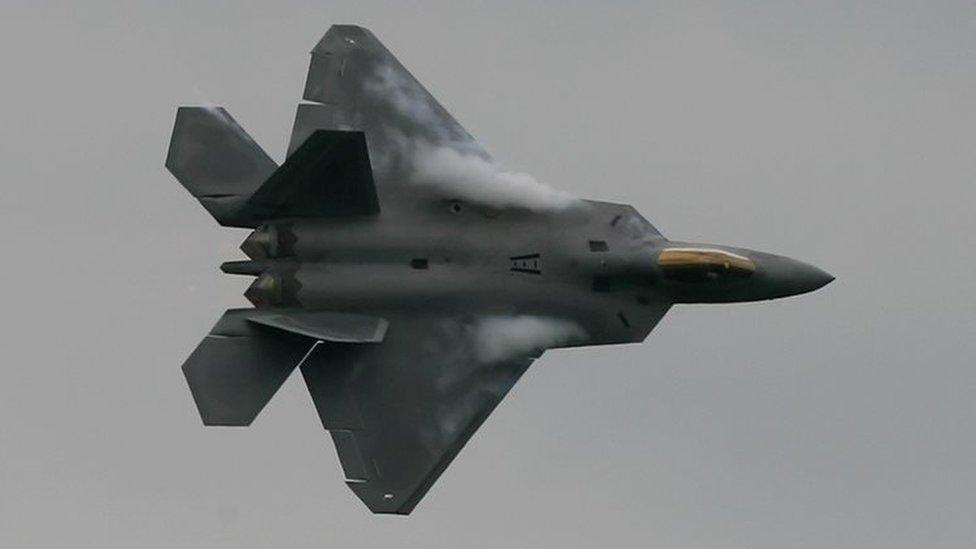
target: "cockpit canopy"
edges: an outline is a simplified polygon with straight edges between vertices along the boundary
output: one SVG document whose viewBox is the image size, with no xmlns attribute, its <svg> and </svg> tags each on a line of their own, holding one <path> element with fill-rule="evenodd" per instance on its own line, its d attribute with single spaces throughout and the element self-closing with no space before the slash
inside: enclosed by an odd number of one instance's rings
<svg viewBox="0 0 976 549">
<path fill-rule="evenodd" d="M 747 257 L 718 249 L 694 248 L 669 248 L 661 251 L 656 262 L 667 279 L 685 282 L 704 282 L 745 278 L 751 276 L 756 270 L 754 262 Z"/>
</svg>

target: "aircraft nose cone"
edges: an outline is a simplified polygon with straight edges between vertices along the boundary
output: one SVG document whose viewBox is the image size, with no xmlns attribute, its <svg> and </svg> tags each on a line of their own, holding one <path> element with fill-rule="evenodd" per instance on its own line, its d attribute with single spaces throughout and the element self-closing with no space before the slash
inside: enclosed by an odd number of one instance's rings
<svg viewBox="0 0 976 549">
<path fill-rule="evenodd" d="M 774 297 L 783 297 L 811 292 L 828 284 L 834 280 L 833 276 L 819 268 L 803 262 L 783 257 L 777 257 L 772 261 L 767 261 L 770 289 Z"/>
<path fill-rule="evenodd" d="M 796 293 L 804 293 L 816 290 L 828 284 L 834 280 L 833 276 L 823 270 L 811 265 L 803 264 L 800 274 L 796 277 L 796 285 L 799 291 Z"/>
</svg>

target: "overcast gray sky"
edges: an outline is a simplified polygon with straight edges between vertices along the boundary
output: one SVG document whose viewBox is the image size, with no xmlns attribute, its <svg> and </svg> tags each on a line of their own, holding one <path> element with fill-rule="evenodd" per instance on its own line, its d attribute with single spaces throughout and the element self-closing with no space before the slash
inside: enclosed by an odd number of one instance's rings
<svg viewBox="0 0 976 549">
<path fill-rule="evenodd" d="M 7 547 L 447 547 L 964 548 L 976 546 L 976 277 L 976 218 L 976 6 L 971 2 L 364 2 L 72 3 L 9 1 L 0 8 L 0 228 L 3 366 L 0 370 L 0 545 Z M 242 231 L 221 229 L 162 167 L 177 105 L 222 104 L 278 160 L 282 159 L 312 46 L 333 22 L 368 26 L 501 163 L 580 196 L 632 203 L 668 237 L 738 245 L 796 257 L 830 270 L 838 280 L 815 294 L 757 305 L 676 307 L 643 345 L 550 352 L 534 365 L 410 517 L 373 517 L 344 485 L 337 459 L 299 376 L 291 378 L 250 429 L 204 429 L 178 367 L 225 308 L 244 305 L 245 279 L 220 274 L 219 262 L 237 257 Z"/>
</svg>

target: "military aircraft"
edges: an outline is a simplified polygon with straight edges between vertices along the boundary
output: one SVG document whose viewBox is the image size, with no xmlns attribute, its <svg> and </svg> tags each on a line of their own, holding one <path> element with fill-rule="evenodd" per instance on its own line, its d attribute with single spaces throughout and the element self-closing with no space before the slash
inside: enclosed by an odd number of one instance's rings
<svg viewBox="0 0 976 549">
<path fill-rule="evenodd" d="M 250 259 L 223 263 L 223 272 L 257 277 L 245 294 L 255 307 L 227 310 L 181 367 L 205 425 L 248 426 L 294 369 L 299 366 L 323 425 L 332 436 L 349 488 L 375 513 L 408 514 L 532 362 L 549 348 L 642 342 L 673 304 L 757 301 L 811 292 L 833 279 L 818 268 L 784 257 L 740 248 L 668 240 L 629 205 L 579 199 L 536 182 L 531 176 L 504 171 L 367 29 L 339 24 L 330 28 L 314 48 L 285 161 L 279 167 L 221 107 L 180 107 L 165 166 L 222 226 L 254 229 L 240 247 Z"/>
</svg>

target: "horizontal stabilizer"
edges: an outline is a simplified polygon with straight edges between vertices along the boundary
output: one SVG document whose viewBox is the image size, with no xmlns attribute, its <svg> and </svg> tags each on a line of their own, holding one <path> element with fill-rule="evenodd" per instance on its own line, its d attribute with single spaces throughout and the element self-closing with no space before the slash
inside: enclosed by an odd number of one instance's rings
<svg viewBox="0 0 976 549">
<path fill-rule="evenodd" d="M 246 321 L 253 309 L 237 309 L 227 311 L 185 362 L 182 368 L 203 421 L 205 425 L 244 426 L 251 423 L 315 343 L 305 337 L 285 332 L 270 330 Z"/>
<path fill-rule="evenodd" d="M 377 214 L 380 210 L 373 179 L 368 151 L 364 134 L 356 131 L 318 130 L 312 134 L 254 194 L 247 202 L 248 215 L 254 219 L 271 219 L 328 216 L 357 216 Z"/>
<path fill-rule="evenodd" d="M 354 314 L 284 310 L 231 309 L 226 312 L 184 363 L 183 370 L 204 423 L 210 425 L 243 426 L 252 422 L 289 375 L 318 341 L 341 343 L 379 343 L 384 339 L 388 324 L 385 319 Z"/>
<path fill-rule="evenodd" d="M 241 208 L 247 200 L 277 168 L 276 164 L 222 107 L 179 107 L 165 166 L 195 198 L 224 226 L 253 227 L 257 225 L 241 213 Z"/>
</svg>

